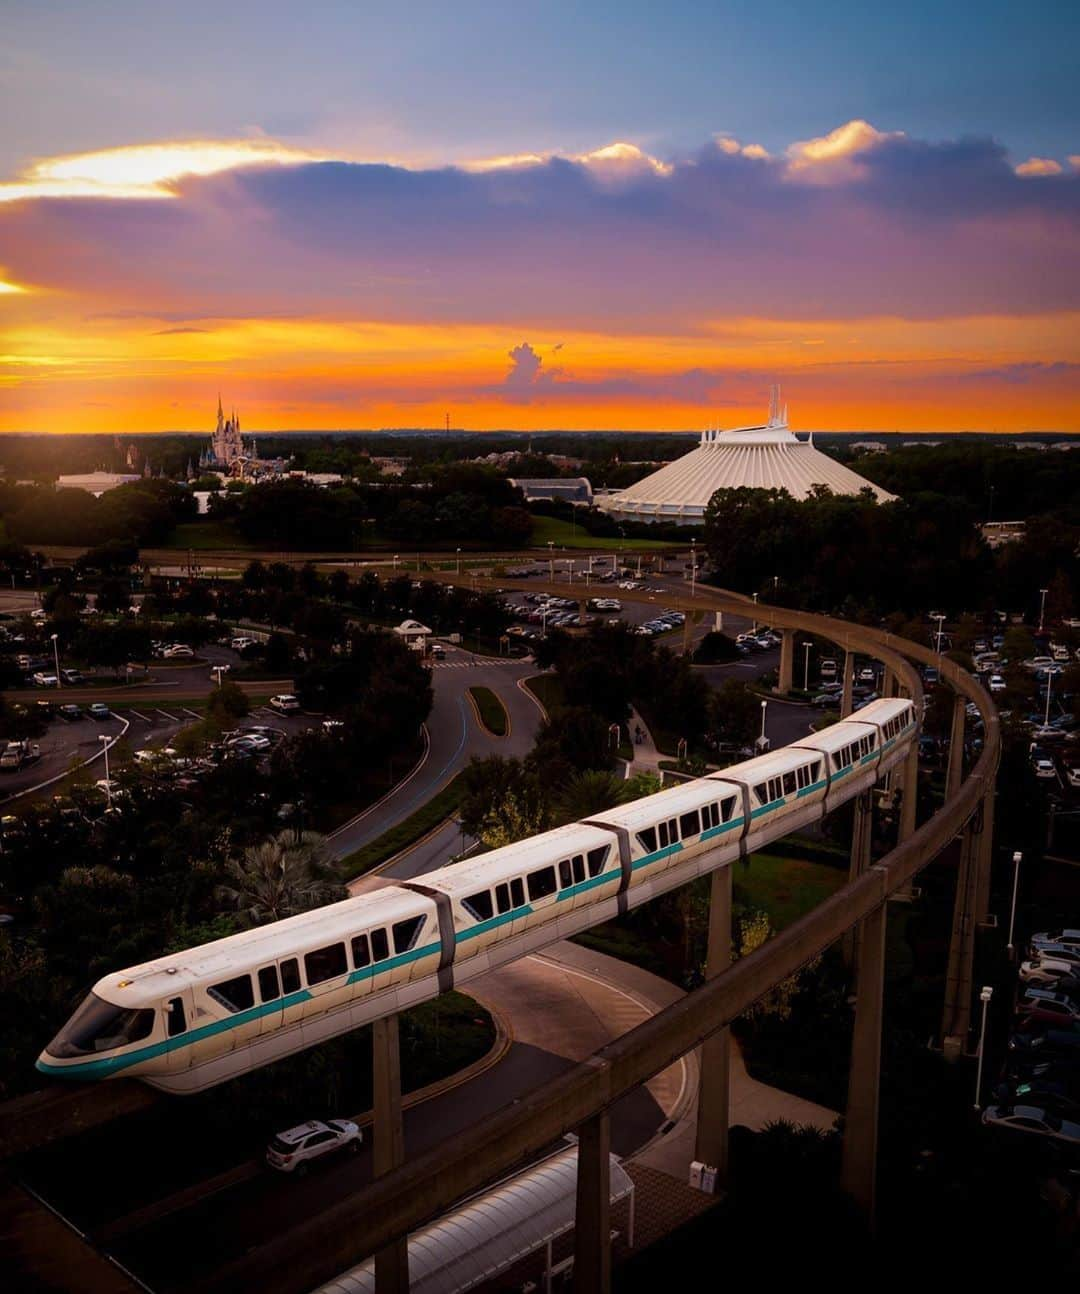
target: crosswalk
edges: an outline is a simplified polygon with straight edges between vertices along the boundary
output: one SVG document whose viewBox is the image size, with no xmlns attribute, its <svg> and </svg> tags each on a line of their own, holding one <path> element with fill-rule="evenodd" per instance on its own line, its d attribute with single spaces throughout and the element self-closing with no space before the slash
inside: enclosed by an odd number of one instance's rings
<svg viewBox="0 0 1080 1294">
<path fill-rule="evenodd" d="M 468 660 L 454 661 L 448 660 L 431 662 L 429 666 L 432 670 L 445 669 L 465 669 L 490 666 L 512 666 L 527 663 L 520 658 L 509 659 L 505 658 L 477 658 Z"/>
</svg>

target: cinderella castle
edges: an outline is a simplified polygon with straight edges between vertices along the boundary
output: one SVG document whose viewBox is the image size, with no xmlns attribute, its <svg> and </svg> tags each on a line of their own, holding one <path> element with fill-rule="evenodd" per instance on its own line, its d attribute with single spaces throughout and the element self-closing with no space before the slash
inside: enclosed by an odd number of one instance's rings
<svg viewBox="0 0 1080 1294">
<path fill-rule="evenodd" d="M 234 410 L 231 417 L 225 418 L 219 393 L 216 427 L 209 445 L 199 457 L 198 472 L 216 472 L 235 477 L 253 477 L 281 474 L 286 464 L 283 459 L 263 460 L 258 457 L 254 435 L 246 439 L 241 435 L 239 415 Z"/>
</svg>

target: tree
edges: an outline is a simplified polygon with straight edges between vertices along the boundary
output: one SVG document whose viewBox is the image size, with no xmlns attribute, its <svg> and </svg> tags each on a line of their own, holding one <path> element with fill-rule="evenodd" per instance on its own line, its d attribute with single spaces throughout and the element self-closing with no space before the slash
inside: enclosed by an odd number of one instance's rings
<svg viewBox="0 0 1080 1294">
<path fill-rule="evenodd" d="M 553 825 L 576 822 L 625 802 L 634 796 L 626 794 L 631 784 L 613 772 L 602 770 L 589 770 L 575 774 L 555 798 L 552 815 Z"/>
<path fill-rule="evenodd" d="M 207 717 L 219 723 L 244 717 L 250 712 L 250 704 L 246 693 L 235 683 L 229 680 L 223 680 L 220 686 L 215 687 L 211 692 L 207 704 Z"/>
<path fill-rule="evenodd" d="M 293 833 L 284 832 L 248 848 L 225 864 L 225 879 L 217 890 L 218 898 L 225 908 L 237 911 L 243 926 L 256 926 L 281 919 L 347 897 L 347 892 L 336 880 L 336 868 L 325 853 L 322 837 L 315 833 L 302 833 L 298 840 Z"/>
</svg>

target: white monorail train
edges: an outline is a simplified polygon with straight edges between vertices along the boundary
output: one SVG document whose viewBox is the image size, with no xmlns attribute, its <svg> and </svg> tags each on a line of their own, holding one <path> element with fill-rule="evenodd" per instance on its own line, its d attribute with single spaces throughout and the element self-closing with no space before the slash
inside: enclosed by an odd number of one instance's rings
<svg viewBox="0 0 1080 1294">
<path fill-rule="evenodd" d="M 171 1092 L 196 1092 L 404 1009 L 504 963 L 606 920 L 811 822 L 872 784 L 905 756 L 916 733 L 916 715 L 909 699 L 877 700 L 848 719 L 787 747 L 410 881 L 382 881 L 349 899 L 103 977 L 36 1062 L 50 1076 L 93 1081 L 124 1073 Z"/>
</svg>

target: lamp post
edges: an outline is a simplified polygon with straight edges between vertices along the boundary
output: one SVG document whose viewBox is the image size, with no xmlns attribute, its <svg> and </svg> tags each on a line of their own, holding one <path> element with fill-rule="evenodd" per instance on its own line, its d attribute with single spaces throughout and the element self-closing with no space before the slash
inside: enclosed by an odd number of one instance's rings
<svg viewBox="0 0 1080 1294">
<path fill-rule="evenodd" d="M 98 740 L 103 743 L 105 767 L 106 792 L 108 808 L 112 808 L 112 798 L 108 751 L 111 738 L 105 734 L 99 734 Z"/>
<path fill-rule="evenodd" d="M 696 539 L 691 537 L 691 596 L 693 599 L 696 595 Z"/>
<path fill-rule="evenodd" d="M 1047 672 L 1047 685 L 1046 700 L 1044 716 L 1044 728 L 1049 726 L 1049 714 L 1051 698 L 1053 673 Z"/>
<path fill-rule="evenodd" d="M 1045 604 L 1048 588 L 1040 588 L 1040 610 L 1038 627 L 1038 631 L 1041 635 L 1044 629 L 1045 609 Z"/>
<path fill-rule="evenodd" d="M 808 681 L 809 657 L 812 646 L 811 642 L 808 641 L 803 644 L 804 650 L 804 692 L 808 690 Z"/>
<path fill-rule="evenodd" d="M 62 687 L 62 677 L 60 672 L 58 652 L 58 633 L 51 633 L 51 640 L 53 644 L 56 680 L 56 684 L 58 688 Z"/>
<path fill-rule="evenodd" d="M 941 644 L 943 629 L 943 622 L 945 618 L 944 614 L 940 613 L 930 617 L 938 621 L 938 626 L 936 636 L 936 651 L 938 658 L 938 666 L 940 671 Z"/>
<path fill-rule="evenodd" d="M 568 581 L 572 586 L 574 570 L 574 562 L 572 558 L 567 560 Z"/>
<path fill-rule="evenodd" d="M 759 741 L 763 748 L 767 739 L 765 730 L 766 726 L 766 717 L 768 701 L 762 699 L 761 704 L 761 731 Z"/>
<path fill-rule="evenodd" d="M 393 559 L 393 570 L 396 574 L 396 569 L 397 563 L 399 559 L 399 555 L 394 554 Z"/>
<path fill-rule="evenodd" d="M 982 1004 L 982 1009 L 980 1033 L 977 1051 L 977 1070 L 974 1100 L 974 1108 L 978 1111 L 981 1107 L 981 1087 L 988 1006 L 993 994 L 993 988 L 985 985 L 980 991 L 980 1000 Z"/>
<path fill-rule="evenodd" d="M 554 570 L 553 549 L 554 543 L 553 539 L 548 541 L 549 553 L 549 568 L 550 582 L 554 584 Z"/>
<path fill-rule="evenodd" d="M 541 610 L 542 638 L 546 639 L 546 623 L 549 609 L 546 604 Z"/>
<path fill-rule="evenodd" d="M 459 546 L 456 550 L 456 573 L 460 576 L 461 564 L 461 549 Z"/>
<path fill-rule="evenodd" d="M 1011 961 L 1015 960 L 1014 935 L 1014 929 L 1018 890 L 1019 871 L 1022 860 L 1022 851 L 1015 851 L 1012 856 L 1014 871 L 1007 948 L 1007 953 Z"/>
<path fill-rule="evenodd" d="M 222 687 L 222 679 L 224 671 L 222 666 L 219 665 L 212 668 L 211 672 L 217 677 L 217 685 L 219 689 Z"/>
<path fill-rule="evenodd" d="M 756 607 L 758 600 L 758 593 L 754 592 L 752 595 L 753 602 L 755 606 L 755 613 L 754 615 L 752 632 L 756 633 L 757 629 L 756 611 Z"/>
</svg>

